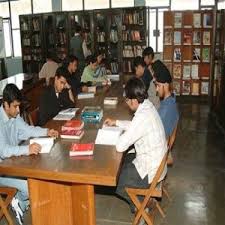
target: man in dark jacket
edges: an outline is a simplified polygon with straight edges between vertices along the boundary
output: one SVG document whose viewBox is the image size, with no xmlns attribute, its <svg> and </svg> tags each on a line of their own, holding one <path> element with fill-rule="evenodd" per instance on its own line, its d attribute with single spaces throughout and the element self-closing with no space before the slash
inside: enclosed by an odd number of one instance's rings
<svg viewBox="0 0 225 225">
<path fill-rule="evenodd" d="M 39 116 L 38 125 L 42 126 L 43 125 L 48 121 L 57 115 L 61 110 L 66 109 L 71 107 L 75 107 L 74 98 L 71 89 L 70 85 L 67 83 L 68 71 L 63 67 L 61 67 L 57 69 L 56 74 L 54 80 L 54 84 L 47 87 L 46 88 L 42 96 L 41 97 L 39 107 Z"/>
</svg>

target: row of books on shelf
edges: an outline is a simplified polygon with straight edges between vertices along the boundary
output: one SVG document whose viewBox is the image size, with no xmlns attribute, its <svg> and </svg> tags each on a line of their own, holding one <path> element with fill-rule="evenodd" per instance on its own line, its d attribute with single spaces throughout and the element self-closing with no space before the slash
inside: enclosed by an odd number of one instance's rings
<svg viewBox="0 0 225 225">
<path fill-rule="evenodd" d="M 169 50 L 168 47 L 164 47 L 164 61 L 171 62 L 169 61 L 179 62 L 183 61 L 184 62 L 194 62 L 198 63 L 202 62 L 209 63 L 210 61 L 210 48 L 208 47 L 201 47 L 203 48 L 197 47 L 174 47 L 174 49 L 170 48 Z"/>
<path fill-rule="evenodd" d="M 211 45 L 211 32 L 209 31 L 205 31 L 201 32 L 200 30 L 196 30 L 194 31 L 190 29 L 182 31 L 178 31 L 166 30 L 164 34 L 164 45 L 202 45 Z"/>
<path fill-rule="evenodd" d="M 144 23 L 144 11 L 135 11 L 131 13 L 127 13 L 123 14 L 123 19 L 122 17 L 123 24 L 130 24 L 143 25 Z"/>
<path fill-rule="evenodd" d="M 173 76 L 174 79 L 209 79 L 210 75 L 210 65 L 208 64 L 200 64 L 202 65 L 194 64 L 182 64 L 184 65 L 174 63 L 173 66 L 169 63 L 165 63 L 170 72 Z"/>
<path fill-rule="evenodd" d="M 145 39 L 145 35 L 143 31 L 142 33 L 140 30 L 126 30 L 122 32 L 122 40 L 125 41 L 138 41 L 140 42 Z"/>
<path fill-rule="evenodd" d="M 165 28 L 172 28 L 170 27 L 179 28 L 202 28 L 200 27 L 207 28 L 212 28 L 213 22 L 213 16 L 212 11 L 207 11 L 203 13 L 199 12 L 192 12 L 194 13 L 186 12 L 175 12 L 173 13 L 169 12 L 165 12 L 164 15 L 164 20 Z"/>
<path fill-rule="evenodd" d="M 131 46 L 133 45 L 124 45 L 123 50 L 123 57 L 130 58 L 132 58 L 138 56 L 142 56 L 142 54 L 143 50 L 147 47 L 145 46 L 137 45 Z"/>
<path fill-rule="evenodd" d="M 33 31 L 40 31 L 40 20 L 37 18 L 33 18 L 32 21 L 32 27 Z M 28 31 L 30 26 L 30 21 L 26 20 L 23 20 L 21 23 L 21 30 L 24 31 Z"/>
<path fill-rule="evenodd" d="M 209 93 L 209 82 L 207 81 L 198 81 L 178 80 L 173 80 L 173 90 L 176 95 L 192 95 L 196 96 L 201 95 L 208 95 Z"/>
</svg>

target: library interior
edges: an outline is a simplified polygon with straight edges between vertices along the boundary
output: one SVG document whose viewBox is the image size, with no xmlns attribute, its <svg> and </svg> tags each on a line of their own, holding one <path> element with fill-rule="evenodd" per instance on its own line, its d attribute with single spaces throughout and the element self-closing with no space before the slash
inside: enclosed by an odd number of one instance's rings
<svg viewBox="0 0 225 225">
<path fill-rule="evenodd" d="M 223 225 L 225 220 L 225 24 L 225 0 L 0 0 L 0 225 L 181 225 Z"/>
</svg>

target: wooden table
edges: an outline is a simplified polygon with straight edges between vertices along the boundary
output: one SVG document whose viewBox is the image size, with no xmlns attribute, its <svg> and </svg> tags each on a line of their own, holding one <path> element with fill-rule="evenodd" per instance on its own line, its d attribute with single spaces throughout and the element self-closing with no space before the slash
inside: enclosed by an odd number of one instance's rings
<svg viewBox="0 0 225 225">
<path fill-rule="evenodd" d="M 69 148 L 71 141 L 58 139 L 55 144 L 53 150 L 48 154 L 41 154 L 37 156 L 30 156 L 14 157 L 7 159 L 0 163 L 0 173 L 5 175 L 23 177 L 29 178 L 28 179 L 32 216 L 32 225 L 96 225 L 94 189 L 94 185 L 116 186 L 123 154 L 117 153 L 114 146 L 95 145 L 94 156 L 74 157 L 69 157 Z M 118 106 L 113 108 L 103 106 L 103 102 L 104 96 L 122 96 L 122 92 L 121 88 L 112 87 L 112 90 L 107 91 L 103 90 L 93 99 L 78 101 L 77 105 L 82 109 L 84 105 L 101 105 L 104 109 L 104 118 L 110 116 L 115 118 L 126 119 L 131 118 L 129 111 L 121 97 Z M 85 125 L 85 132 L 84 136 L 80 142 L 94 142 L 97 134 L 97 129 L 101 124 L 99 125 Z M 60 121 L 49 121 L 48 127 L 59 129 L 64 122 Z"/>
</svg>

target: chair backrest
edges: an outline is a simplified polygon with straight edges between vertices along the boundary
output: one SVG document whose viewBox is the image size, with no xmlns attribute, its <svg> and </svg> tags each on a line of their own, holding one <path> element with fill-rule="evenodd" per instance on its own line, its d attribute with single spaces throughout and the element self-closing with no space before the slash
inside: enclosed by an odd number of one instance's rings
<svg viewBox="0 0 225 225">
<path fill-rule="evenodd" d="M 145 205 L 146 205 L 149 200 L 149 199 L 151 196 L 151 195 L 155 189 L 160 179 L 165 167 L 167 162 L 168 154 L 169 151 L 167 150 L 161 162 L 153 179 L 150 185 L 144 200 L 142 204 Z"/>
<path fill-rule="evenodd" d="M 39 108 L 36 108 L 36 109 L 29 113 L 29 124 L 35 126 L 37 125 L 38 119 Z"/>
<path fill-rule="evenodd" d="M 178 124 L 179 121 L 178 121 L 171 135 L 168 140 L 168 149 L 171 150 L 175 141 L 177 132 Z"/>
</svg>

